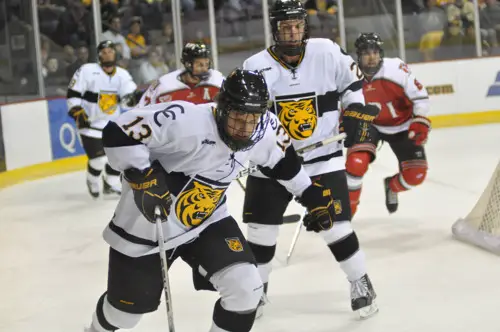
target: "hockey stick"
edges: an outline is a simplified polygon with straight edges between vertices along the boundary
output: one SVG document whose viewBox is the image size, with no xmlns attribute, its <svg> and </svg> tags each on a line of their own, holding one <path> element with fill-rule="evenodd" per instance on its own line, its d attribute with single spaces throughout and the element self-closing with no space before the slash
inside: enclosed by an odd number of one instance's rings
<svg viewBox="0 0 500 332">
<path fill-rule="evenodd" d="M 285 215 L 283 218 L 283 224 L 285 224 L 294 223 L 299 221 L 301 217 L 299 214 L 293 214 L 291 215 Z M 240 178 L 237 178 L 237 181 L 241 189 L 242 189 L 245 193 L 246 189 Z"/>
<path fill-rule="evenodd" d="M 341 133 L 341 134 L 336 135 L 319 142 L 312 144 L 297 150 L 297 153 L 300 155 L 304 154 L 304 153 L 332 143 L 340 141 L 347 137 L 345 133 Z"/>
<path fill-rule="evenodd" d="M 343 140 L 346 136 L 345 132 L 340 134 L 333 136 L 324 140 L 307 146 L 297 150 L 296 152 L 300 155 L 304 153 L 326 145 L 335 142 Z M 242 177 L 247 176 L 258 171 L 259 171 L 259 166 L 256 165 L 251 167 L 244 169 L 238 173 L 236 179 L 238 179 Z"/>
<path fill-rule="evenodd" d="M 303 148 L 296 151 L 301 154 L 331 143 L 342 140 L 347 136 L 344 132 L 340 134 L 324 140 L 312 145 Z M 286 264 L 287 266 L 292 255 L 304 224 L 300 221 L 296 227 L 296 228 L 286 259 Z"/>
<path fill-rule="evenodd" d="M 286 260 L 286 264 L 287 266 L 292 255 L 297 242 L 301 231 L 303 227 L 303 223 L 301 222 L 299 222 L 296 227 L 296 228 L 289 250 L 287 254 Z"/>
<path fill-rule="evenodd" d="M 297 150 L 297 153 L 301 155 L 304 153 L 326 145 L 335 142 L 342 140 L 346 137 L 346 133 L 341 133 L 341 134 L 333 136 L 324 140 L 307 146 Z M 239 172 L 236 179 L 239 185 L 244 192 L 246 189 L 240 179 L 242 177 L 247 176 L 258 171 L 260 166 L 253 166 L 243 170 Z M 299 214 L 288 215 L 283 217 L 283 224 L 294 223 L 300 221 L 301 217 Z"/>
<path fill-rule="evenodd" d="M 170 287 L 168 275 L 168 265 L 164 243 L 164 238 L 162 226 L 162 221 L 160 215 L 160 207 L 156 205 L 155 210 L 155 221 L 157 230 L 159 251 L 160 257 L 162 274 L 163 278 L 163 284 L 167 315 L 168 321 L 169 332 L 175 332 L 172 303 L 172 299 L 170 291 Z"/>
</svg>

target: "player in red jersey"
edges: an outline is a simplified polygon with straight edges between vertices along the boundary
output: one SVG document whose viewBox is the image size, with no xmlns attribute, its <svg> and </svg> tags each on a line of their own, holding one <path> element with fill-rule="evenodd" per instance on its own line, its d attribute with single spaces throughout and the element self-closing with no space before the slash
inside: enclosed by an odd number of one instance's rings
<svg viewBox="0 0 500 332">
<path fill-rule="evenodd" d="M 424 147 L 431 127 L 431 122 L 427 117 L 429 110 L 429 98 L 426 90 L 411 72 L 406 64 L 400 58 L 384 58 L 383 41 L 377 33 L 362 33 L 355 42 L 358 59 L 357 66 L 353 63 L 352 70 L 357 70 L 360 77 L 364 76 L 363 88 L 366 104 L 376 105 L 380 111 L 369 131 L 369 135 L 364 143 L 357 144 L 348 149 L 346 165 L 351 208 L 354 215 L 359 204 L 362 185 L 362 178 L 367 171 L 370 163 L 374 161 L 376 156 L 376 147 L 381 140 L 388 143 L 399 161 L 399 172 L 384 179 L 387 209 L 391 214 L 398 209 L 398 193 L 408 190 L 422 183 L 426 177 L 427 163 Z"/>
<path fill-rule="evenodd" d="M 183 49 L 181 60 L 185 68 L 174 71 L 163 76 L 152 83 L 143 95 L 138 106 L 146 106 L 152 104 L 181 100 L 197 104 L 212 102 L 215 96 L 219 91 L 224 77 L 222 73 L 211 68 L 211 52 L 205 44 L 201 43 L 187 43 Z"/>
</svg>

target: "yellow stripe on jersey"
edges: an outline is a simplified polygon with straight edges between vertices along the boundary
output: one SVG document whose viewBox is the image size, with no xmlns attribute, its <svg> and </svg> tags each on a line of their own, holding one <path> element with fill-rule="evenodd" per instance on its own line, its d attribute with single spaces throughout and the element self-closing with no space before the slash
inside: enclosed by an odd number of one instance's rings
<svg viewBox="0 0 500 332">
<path fill-rule="evenodd" d="M 274 60 L 278 62 L 283 68 L 290 70 L 293 68 L 284 61 L 273 51 L 272 47 L 269 47 L 267 50 L 268 52 Z M 305 53 L 305 47 L 304 47 L 301 52 L 300 57 L 296 65 L 297 66 L 301 63 L 304 57 Z"/>
</svg>

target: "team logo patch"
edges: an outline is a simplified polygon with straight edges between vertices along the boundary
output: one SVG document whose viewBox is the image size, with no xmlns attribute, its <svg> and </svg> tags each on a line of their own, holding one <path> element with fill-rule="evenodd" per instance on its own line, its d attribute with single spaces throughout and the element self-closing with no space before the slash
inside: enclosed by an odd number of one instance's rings
<svg viewBox="0 0 500 332">
<path fill-rule="evenodd" d="M 236 237 L 232 238 L 226 238 L 225 240 L 230 250 L 234 252 L 241 252 L 244 250 L 241 241 Z"/>
<path fill-rule="evenodd" d="M 317 108 L 317 101 L 314 93 L 309 93 L 298 96 L 281 96 L 276 98 L 275 104 L 276 114 L 290 137 L 296 140 L 304 140 L 311 136 L 316 128 L 318 119 Z"/>
<path fill-rule="evenodd" d="M 211 215 L 218 205 L 224 195 L 224 193 L 227 188 L 213 188 L 208 185 L 196 180 L 191 180 L 179 195 L 175 205 L 176 214 L 179 220 L 187 227 L 194 227 L 199 225 L 207 219 Z"/>
<path fill-rule="evenodd" d="M 342 212 L 342 205 L 340 200 L 334 200 L 333 203 L 334 207 L 334 211 L 336 215 L 340 215 Z"/>
<path fill-rule="evenodd" d="M 98 105 L 103 112 L 109 115 L 113 114 L 117 109 L 118 101 L 118 97 L 116 93 L 114 92 L 104 91 L 99 92 Z"/>
</svg>

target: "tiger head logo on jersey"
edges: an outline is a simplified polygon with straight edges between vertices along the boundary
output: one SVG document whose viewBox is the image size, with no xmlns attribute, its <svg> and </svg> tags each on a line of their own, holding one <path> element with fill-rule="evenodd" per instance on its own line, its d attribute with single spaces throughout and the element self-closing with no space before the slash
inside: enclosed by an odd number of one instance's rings
<svg viewBox="0 0 500 332">
<path fill-rule="evenodd" d="M 103 112 L 109 115 L 113 114 L 117 109 L 118 101 L 118 97 L 116 93 L 114 92 L 105 91 L 101 91 L 99 94 L 98 105 L 102 111 Z"/>
<path fill-rule="evenodd" d="M 183 189 L 176 202 L 175 207 L 176 214 L 179 220 L 187 227 L 195 227 L 199 225 L 210 216 L 218 205 L 226 189 L 227 188 L 216 189 L 212 188 L 207 185 L 194 180 Z"/>
<path fill-rule="evenodd" d="M 304 140 L 312 135 L 317 125 L 316 97 L 306 98 L 298 100 L 281 101 L 277 100 L 276 103 L 278 116 L 280 120 L 290 137 L 296 140 Z"/>
</svg>

